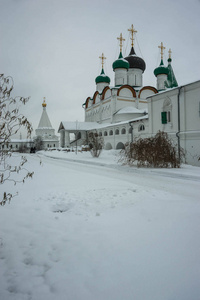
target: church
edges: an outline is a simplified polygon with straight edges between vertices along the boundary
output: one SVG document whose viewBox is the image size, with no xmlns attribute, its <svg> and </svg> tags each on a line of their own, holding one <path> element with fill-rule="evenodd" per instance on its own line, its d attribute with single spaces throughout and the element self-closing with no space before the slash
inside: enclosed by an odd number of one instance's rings
<svg viewBox="0 0 200 300">
<path fill-rule="evenodd" d="M 47 106 L 46 102 L 45 97 L 44 97 L 42 105 L 43 110 L 42 113 L 38 126 L 38 127 L 35 131 L 36 135 L 34 138 L 35 140 L 38 136 L 39 137 L 42 139 L 42 149 L 57 148 L 59 147 L 59 140 L 57 136 L 55 134 L 55 130 L 52 126 L 46 110 L 46 106 Z"/>
<path fill-rule="evenodd" d="M 112 63 L 114 75 L 114 86 L 110 86 L 110 78 L 105 74 L 104 67 L 104 62 L 106 58 L 103 53 L 100 57 L 102 64 L 101 74 L 95 78 L 96 86 L 93 96 L 88 96 L 83 105 L 85 116 L 85 122 L 71 122 L 61 121 L 58 131 L 60 134 L 60 147 L 68 147 L 83 144 L 89 131 L 97 131 L 104 139 L 104 147 L 106 150 L 113 149 L 123 149 L 125 144 L 132 141 L 138 137 L 144 138 L 155 135 L 159 130 L 167 132 L 177 145 L 177 149 L 183 148 L 185 152 L 185 163 L 193 165 L 200 166 L 200 95 L 200 80 L 183 86 L 178 85 L 172 66 L 171 48 L 169 51 L 169 58 L 165 66 L 163 56 L 165 47 L 162 42 L 159 46 L 161 57 L 160 64 L 154 71 L 157 83 L 156 88 L 151 86 L 145 86 L 143 83 L 143 74 L 146 68 L 145 61 L 135 53 L 134 44 L 134 39 L 136 32 L 132 24 L 129 30 L 131 34 L 131 47 L 129 55 L 124 58 L 122 54 L 123 38 L 122 33 L 118 38 L 120 47 L 118 59 Z M 75 140 L 71 141 L 70 136 L 71 132 L 75 134 Z"/>
</svg>

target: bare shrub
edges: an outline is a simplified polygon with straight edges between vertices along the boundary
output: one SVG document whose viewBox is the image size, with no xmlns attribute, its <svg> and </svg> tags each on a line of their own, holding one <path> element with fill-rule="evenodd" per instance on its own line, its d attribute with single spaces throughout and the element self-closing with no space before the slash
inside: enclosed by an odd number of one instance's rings
<svg viewBox="0 0 200 300">
<path fill-rule="evenodd" d="M 175 168 L 179 168 L 181 163 L 184 156 L 183 149 L 180 149 L 180 158 L 176 147 L 173 143 L 173 141 L 169 138 L 167 133 L 159 131 L 155 136 L 143 139 L 138 137 L 134 142 L 125 144 L 125 149 L 121 151 L 121 156 L 120 161 L 125 164 L 132 165 L 135 163 L 137 164 L 137 167 L 150 167 L 169 168 L 167 167 Z"/>
<path fill-rule="evenodd" d="M 11 159 L 13 153 L 13 149 L 8 149 L 9 142 L 14 135 L 18 133 L 21 128 L 25 129 L 27 133 L 27 137 L 30 137 L 32 131 L 32 127 L 30 123 L 25 116 L 20 113 L 20 106 L 26 104 L 29 98 L 19 97 L 11 98 L 11 93 L 13 89 L 13 81 L 12 77 L 4 77 L 4 74 L 0 74 L 0 185 L 4 184 L 6 181 L 10 181 L 15 184 L 18 182 L 24 182 L 28 177 L 32 177 L 33 173 L 26 170 L 24 165 L 28 160 L 23 156 L 19 159 L 17 163 Z M 0 196 L 0 205 L 4 205 L 12 199 L 13 195 L 8 192 L 1 191 Z"/>
</svg>

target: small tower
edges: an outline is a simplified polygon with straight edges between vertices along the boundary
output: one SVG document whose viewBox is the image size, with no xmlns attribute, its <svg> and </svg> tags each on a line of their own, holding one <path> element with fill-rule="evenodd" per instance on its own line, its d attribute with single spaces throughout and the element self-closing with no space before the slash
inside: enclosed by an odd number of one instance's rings
<svg viewBox="0 0 200 300">
<path fill-rule="evenodd" d="M 45 149 L 53 147 L 58 147 L 59 145 L 58 137 L 55 134 L 55 130 L 52 126 L 46 111 L 46 106 L 47 106 L 46 102 L 45 97 L 44 97 L 42 105 L 43 109 L 41 117 L 39 123 L 38 127 L 35 131 L 36 133 L 36 137 L 40 136 L 43 142 L 43 149 Z"/>
<path fill-rule="evenodd" d="M 166 85 L 168 89 L 169 88 L 177 87 L 178 85 L 173 69 L 171 63 L 172 62 L 171 55 L 172 52 L 170 48 L 168 52 L 169 53 L 168 64 L 168 72 L 167 81 Z"/>
<path fill-rule="evenodd" d="M 136 55 L 134 48 L 134 34 L 137 33 L 137 32 L 132 25 L 130 29 L 127 30 L 131 32 L 131 50 L 129 56 L 125 57 L 125 58 L 129 63 L 128 76 L 127 81 L 128 85 L 135 87 L 142 87 L 143 83 L 143 72 L 145 71 L 146 67 L 145 61 L 141 58 Z"/>
<path fill-rule="evenodd" d="M 123 58 L 122 53 L 122 47 L 123 41 L 125 41 L 122 36 L 122 32 L 120 35 L 121 36 L 117 38 L 120 42 L 120 52 L 119 56 L 117 60 L 113 62 L 113 69 L 115 73 L 115 86 L 119 86 L 127 84 L 127 72 L 129 67 L 129 63 Z"/>
<path fill-rule="evenodd" d="M 157 90 L 160 91 L 164 90 L 166 87 L 167 81 L 167 77 L 169 72 L 168 67 L 164 66 L 163 59 L 163 50 L 166 48 L 163 45 L 162 41 L 160 46 L 157 47 L 161 49 L 161 61 L 159 67 L 158 67 L 154 70 L 154 74 L 157 78 Z"/>
<path fill-rule="evenodd" d="M 110 83 L 110 79 L 109 77 L 105 75 L 104 70 L 104 61 L 106 58 L 102 52 L 102 56 L 98 57 L 102 60 L 102 70 L 100 75 L 96 77 L 95 81 L 96 83 L 96 90 L 101 93 L 105 87 L 109 85 Z"/>
</svg>

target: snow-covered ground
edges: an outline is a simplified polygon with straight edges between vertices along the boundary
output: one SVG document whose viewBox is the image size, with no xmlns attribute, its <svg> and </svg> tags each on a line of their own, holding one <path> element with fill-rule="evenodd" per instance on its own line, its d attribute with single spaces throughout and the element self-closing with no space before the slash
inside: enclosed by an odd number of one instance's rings
<svg viewBox="0 0 200 300">
<path fill-rule="evenodd" d="M 0 300 L 133 300 L 200 300 L 200 168 L 185 165 L 179 169 L 140 169 L 121 166 L 118 162 L 117 151 L 104 151 L 97 160 L 87 153 L 41 152 L 42 165 L 38 154 L 28 155 L 27 169 L 35 171 L 34 178 L 16 186 L 7 183 L 0 187 L 13 192 L 18 189 L 19 195 L 4 207 L 0 207 Z"/>
</svg>

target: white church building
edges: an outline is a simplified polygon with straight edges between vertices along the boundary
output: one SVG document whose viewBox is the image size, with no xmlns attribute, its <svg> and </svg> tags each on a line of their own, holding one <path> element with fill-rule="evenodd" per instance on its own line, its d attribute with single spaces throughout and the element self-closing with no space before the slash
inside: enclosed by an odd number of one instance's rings
<svg viewBox="0 0 200 300">
<path fill-rule="evenodd" d="M 105 149 L 120 149 L 124 148 L 125 143 L 133 141 L 135 137 L 148 137 L 156 134 L 159 130 L 167 132 L 177 145 L 185 150 L 186 155 L 185 162 L 189 164 L 200 166 L 200 80 L 183 86 L 178 86 L 171 63 L 171 50 L 169 50 L 169 56 L 167 65 L 165 66 L 163 60 L 164 47 L 162 42 L 159 47 L 161 51 L 161 61 L 159 66 L 153 71 L 157 79 L 157 87 L 147 86 L 143 85 L 143 74 L 146 68 L 145 60 L 136 55 L 134 48 L 134 35 L 136 32 L 132 24 L 131 29 L 127 29 L 131 32 L 131 48 L 130 53 L 127 57 L 123 58 L 122 53 L 122 44 L 124 40 L 121 33 L 119 38 L 120 44 L 120 49 L 119 58 L 113 62 L 114 79 L 115 85 L 110 87 L 110 78 L 104 73 L 104 54 L 100 57 L 102 61 L 102 70 L 100 75 L 95 78 L 96 90 L 92 97 L 88 97 L 83 105 L 85 113 L 85 122 L 61 122 L 59 128 L 61 147 L 68 147 L 74 143 L 70 138 L 70 133 L 75 133 L 76 139 L 76 144 L 81 145 L 86 139 L 87 132 L 95 130 L 104 137 Z"/>
</svg>

